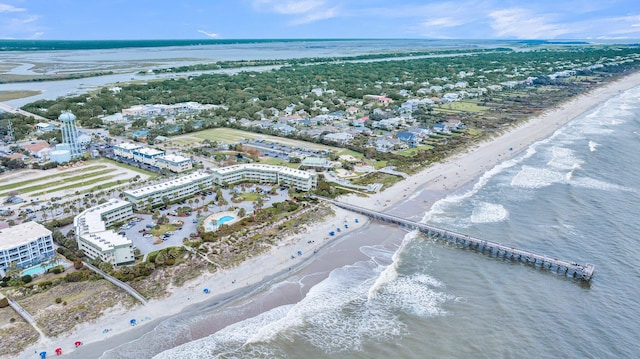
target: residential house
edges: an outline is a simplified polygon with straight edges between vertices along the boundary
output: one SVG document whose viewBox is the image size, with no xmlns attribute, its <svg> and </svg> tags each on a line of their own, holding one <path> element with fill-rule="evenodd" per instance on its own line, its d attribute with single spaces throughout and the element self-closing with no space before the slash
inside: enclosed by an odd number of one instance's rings
<svg viewBox="0 0 640 359">
<path fill-rule="evenodd" d="M 376 95 L 366 95 L 362 98 L 365 100 L 373 102 L 378 103 L 385 105 L 387 105 L 392 102 L 392 99 L 384 96 Z"/>
<path fill-rule="evenodd" d="M 331 141 L 336 142 L 340 144 L 344 144 L 349 143 L 352 139 L 353 141 L 353 135 L 350 134 L 345 132 L 341 132 L 339 133 L 332 133 L 326 134 L 323 138 L 328 141 Z"/>
<path fill-rule="evenodd" d="M 409 148 L 414 148 L 415 146 L 416 148 L 419 143 L 419 139 L 411 132 L 410 132 L 401 131 L 396 134 L 397 139 L 407 144 Z"/>
<path fill-rule="evenodd" d="M 449 128 L 448 128 L 447 124 L 443 123 L 438 123 L 433 125 L 434 132 L 441 134 L 449 134 L 451 133 Z"/>
</svg>

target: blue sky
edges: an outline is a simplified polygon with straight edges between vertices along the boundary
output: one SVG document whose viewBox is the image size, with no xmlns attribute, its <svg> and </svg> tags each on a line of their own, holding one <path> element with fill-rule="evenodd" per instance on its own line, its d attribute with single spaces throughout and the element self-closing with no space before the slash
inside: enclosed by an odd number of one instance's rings
<svg viewBox="0 0 640 359">
<path fill-rule="evenodd" d="M 230 39 L 283 38 L 415 38 L 504 39 L 640 39 L 640 0 L 466 0 L 454 1 L 408 0 L 142 0 L 0 0 L 0 39 L 100 40 L 105 39 L 187 39 L 210 38 Z"/>
</svg>

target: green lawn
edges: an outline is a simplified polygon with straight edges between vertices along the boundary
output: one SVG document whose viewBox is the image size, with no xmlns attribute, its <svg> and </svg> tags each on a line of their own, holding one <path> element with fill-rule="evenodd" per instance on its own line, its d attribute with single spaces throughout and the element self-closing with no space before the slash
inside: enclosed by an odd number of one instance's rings
<svg viewBox="0 0 640 359">
<path fill-rule="evenodd" d="M 10 183 L 5 185 L 0 185 L 0 190 L 13 189 L 21 187 L 30 184 L 42 181 L 52 180 L 58 177 L 64 177 L 74 175 L 80 172 L 85 172 L 97 169 L 105 168 L 108 166 L 102 165 L 96 165 L 94 166 L 90 166 L 76 169 L 72 172 L 64 172 L 32 179 L 23 181 Z"/>
<path fill-rule="evenodd" d="M 86 182 L 90 179 L 101 175 L 109 173 L 114 171 L 114 169 L 105 169 L 76 176 L 67 178 L 61 178 L 55 179 L 58 177 L 65 177 L 63 176 L 52 176 L 49 181 L 45 183 L 17 189 L 21 193 L 28 193 L 32 192 L 41 191 L 41 193 L 48 192 L 52 192 L 56 190 L 60 190 L 62 187 L 56 188 L 54 187 L 58 185 L 67 184 L 71 182 L 78 182 L 82 181 Z M 76 183 L 71 185 L 65 186 L 64 189 L 68 188 L 72 188 L 79 185 Z M 8 195 L 6 193 L 1 193 L 0 197 Z M 102 178 L 108 179 L 112 176 L 107 176 Z"/>
<path fill-rule="evenodd" d="M 475 102 L 461 101 L 456 101 L 458 102 L 453 102 L 442 105 L 436 109 L 444 111 L 442 112 L 458 112 L 462 111 L 472 113 L 482 113 L 488 111 L 489 107 L 479 105 Z"/>
<path fill-rule="evenodd" d="M 291 139 L 275 136 L 250 132 L 236 129 L 226 128 L 216 128 L 197 132 L 173 138 L 171 143 L 181 145 L 187 145 L 192 143 L 199 142 L 198 139 L 202 140 L 207 139 L 212 141 L 221 142 L 229 144 L 233 144 L 245 139 L 263 139 L 267 141 L 284 144 L 289 146 L 306 148 L 316 150 L 325 150 L 333 152 L 339 152 L 343 150 L 342 148 Z"/>
<path fill-rule="evenodd" d="M 363 159 L 364 157 L 364 155 L 362 153 L 347 149 L 342 149 L 339 153 L 338 151 L 338 156 L 346 155 L 350 155 L 358 159 Z"/>
<path fill-rule="evenodd" d="M 407 157 L 411 157 L 416 154 L 419 150 L 428 150 L 433 148 L 433 146 L 427 145 L 424 145 L 413 148 L 410 148 L 396 152 L 396 154 Z"/>
<path fill-rule="evenodd" d="M 42 195 L 53 192 L 76 188 L 80 186 L 84 186 L 93 184 L 108 180 L 114 177 L 110 175 L 108 176 L 98 177 L 81 181 L 81 182 L 53 188 L 49 188 L 45 191 L 40 192 L 32 194 L 32 196 L 37 196 Z"/>
</svg>

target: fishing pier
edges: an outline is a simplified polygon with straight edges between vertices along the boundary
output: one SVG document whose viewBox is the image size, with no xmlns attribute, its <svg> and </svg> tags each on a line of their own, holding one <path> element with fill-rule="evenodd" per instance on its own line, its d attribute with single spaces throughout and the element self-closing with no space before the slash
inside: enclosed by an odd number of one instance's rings
<svg viewBox="0 0 640 359">
<path fill-rule="evenodd" d="M 519 261 L 536 267 L 536 266 L 567 275 L 585 281 L 590 281 L 593 275 L 595 268 L 594 264 L 579 264 L 574 262 L 558 259 L 524 250 L 518 249 L 498 243 L 443 229 L 430 225 L 416 222 L 399 217 L 342 202 L 320 197 L 316 198 L 347 210 L 364 215 L 375 220 L 394 224 L 414 230 L 416 229 L 428 236 L 449 242 L 453 244 L 474 249 L 482 253 Z"/>
</svg>

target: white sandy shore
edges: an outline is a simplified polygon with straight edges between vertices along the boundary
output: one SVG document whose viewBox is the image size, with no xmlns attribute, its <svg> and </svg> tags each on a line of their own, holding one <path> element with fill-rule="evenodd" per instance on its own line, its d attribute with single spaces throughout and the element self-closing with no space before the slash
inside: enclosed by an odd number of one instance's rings
<svg viewBox="0 0 640 359">
<path fill-rule="evenodd" d="M 24 350 L 20 358 L 36 358 L 34 351 L 46 351 L 52 355 L 55 348 L 61 347 L 65 353 L 72 351 L 75 340 L 85 343 L 98 342 L 132 329 L 129 319 L 136 319 L 140 325 L 159 323 L 159 318 L 176 314 L 195 302 L 205 301 L 215 295 L 230 293 L 245 286 L 253 285 L 275 274 L 287 271 L 291 266 L 313 255 L 314 251 L 339 236 L 331 237 L 328 233 L 338 227 L 342 228 L 341 234 L 352 232 L 368 223 L 366 218 L 359 217 L 359 223 L 355 223 L 356 214 L 336 208 L 336 216 L 326 221 L 315 225 L 304 233 L 285 239 L 268 253 L 248 260 L 239 266 L 212 275 L 208 274 L 188 283 L 183 288 L 175 288 L 169 297 L 151 302 L 145 306 L 140 306 L 132 310 L 113 310 L 107 313 L 97 322 L 83 324 L 67 335 L 56 338 L 45 338 Z M 353 195 L 345 199 L 350 203 L 373 209 L 384 210 L 414 193 L 418 189 L 431 191 L 433 202 L 469 184 L 498 163 L 513 157 L 535 142 L 548 137 L 568 122 L 597 105 L 625 90 L 640 85 L 640 73 L 636 73 L 580 96 L 556 108 L 550 110 L 516 127 L 510 129 L 499 137 L 482 143 L 441 163 L 436 164 L 380 193 L 366 198 Z M 203 288 L 209 288 L 210 294 L 203 294 Z M 346 220 L 350 228 L 346 231 L 343 225 Z M 106 334 L 103 329 L 111 329 Z M 302 255 L 296 254 L 300 250 Z"/>
<path fill-rule="evenodd" d="M 310 257 L 325 244 L 357 230 L 369 223 L 368 219 L 342 209 L 334 208 L 336 214 L 325 221 L 316 223 L 295 235 L 284 239 L 267 253 L 247 260 L 239 266 L 212 274 L 207 273 L 179 288 L 172 288 L 170 295 L 164 299 L 151 301 L 145 306 L 140 305 L 131 310 L 114 308 L 103 315 L 98 321 L 80 324 L 70 333 L 54 338 L 44 338 L 24 350 L 19 358 L 38 358 L 37 352 L 45 351 L 51 356 L 58 347 L 63 348 L 63 354 L 73 352 L 75 348 L 74 343 L 78 341 L 87 344 L 105 340 L 134 328 L 130 323 L 131 319 L 136 319 L 137 326 L 158 323 L 160 318 L 170 316 L 180 312 L 186 307 L 195 303 L 205 301 L 214 297 L 254 285 L 278 273 L 286 272 Z M 336 232 L 336 236 L 329 236 L 331 231 Z M 205 288 L 209 290 L 208 294 L 204 293 Z M 335 228 L 341 228 L 339 234 Z M 343 225 L 348 223 L 348 229 Z"/>
</svg>

